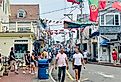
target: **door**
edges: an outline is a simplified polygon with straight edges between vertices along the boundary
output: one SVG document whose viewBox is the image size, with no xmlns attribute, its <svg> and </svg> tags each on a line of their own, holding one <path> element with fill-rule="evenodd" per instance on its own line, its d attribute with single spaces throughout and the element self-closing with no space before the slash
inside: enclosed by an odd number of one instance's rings
<svg viewBox="0 0 121 82">
<path fill-rule="evenodd" d="M 28 52 L 28 44 L 14 44 L 15 52 L 16 58 L 20 59 L 24 57 L 24 55 L 26 52 L 27 50 Z"/>
</svg>

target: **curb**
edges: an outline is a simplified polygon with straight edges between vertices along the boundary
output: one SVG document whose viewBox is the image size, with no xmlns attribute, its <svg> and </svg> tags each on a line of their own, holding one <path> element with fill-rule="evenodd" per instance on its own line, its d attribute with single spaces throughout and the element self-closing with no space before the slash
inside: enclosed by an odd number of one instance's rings
<svg viewBox="0 0 121 82">
<path fill-rule="evenodd" d="M 50 79 L 54 82 L 56 82 L 52 76 L 52 70 L 55 68 L 52 66 L 49 73 Z"/>
<path fill-rule="evenodd" d="M 121 68 L 121 64 L 113 65 L 113 63 L 107 63 L 95 62 L 88 62 L 88 64 L 92 64 L 99 65 L 108 66 L 113 67 L 117 67 Z"/>
</svg>

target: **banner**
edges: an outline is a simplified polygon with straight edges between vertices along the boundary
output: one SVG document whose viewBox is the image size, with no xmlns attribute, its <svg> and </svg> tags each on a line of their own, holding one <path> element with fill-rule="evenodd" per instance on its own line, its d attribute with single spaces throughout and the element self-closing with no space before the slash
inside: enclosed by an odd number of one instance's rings
<svg viewBox="0 0 121 82">
<path fill-rule="evenodd" d="M 98 0 L 88 0 L 89 4 L 90 12 L 90 21 L 95 22 L 97 21 L 98 13 Z"/>
<path fill-rule="evenodd" d="M 106 5 L 106 0 L 99 0 L 99 9 L 105 9 Z"/>
<path fill-rule="evenodd" d="M 68 0 L 66 1 L 71 2 L 76 4 L 80 4 L 81 1 L 82 3 L 82 0 Z"/>
<path fill-rule="evenodd" d="M 112 5 L 112 8 L 114 8 L 120 11 L 121 11 L 121 2 L 116 1 L 116 3 L 115 1 Z"/>
</svg>

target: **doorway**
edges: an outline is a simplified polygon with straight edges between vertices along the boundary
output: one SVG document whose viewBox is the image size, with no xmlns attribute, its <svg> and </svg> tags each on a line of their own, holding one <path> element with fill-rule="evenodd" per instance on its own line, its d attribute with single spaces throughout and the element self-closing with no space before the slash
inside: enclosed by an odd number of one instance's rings
<svg viewBox="0 0 121 82">
<path fill-rule="evenodd" d="M 25 53 L 26 53 L 27 50 L 28 52 L 28 44 L 14 44 L 15 52 L 16 58 L 19 59 L 23 58 Z"/>
</svg>

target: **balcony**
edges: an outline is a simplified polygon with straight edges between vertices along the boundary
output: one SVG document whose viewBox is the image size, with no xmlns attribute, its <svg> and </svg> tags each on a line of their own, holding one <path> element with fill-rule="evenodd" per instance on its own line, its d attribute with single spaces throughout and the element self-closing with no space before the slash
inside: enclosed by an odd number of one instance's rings
<svg viewBox="0 0 121 82">
<path fill-rule="evenodd" d="M 29 27 L 18 27 L 17 31 L 18 29 L 18 32 L 31 32 L 31 28 Z"/>
<path fill-rule="evenodd" d="M 21 32 L 19 33 L 24 32 L 34 32 L 33 28 L 29 27 L 22 27 L 14 28 L 16 27 L 13 27 L 9 28 L 8 32 Z"/>
</svg>

